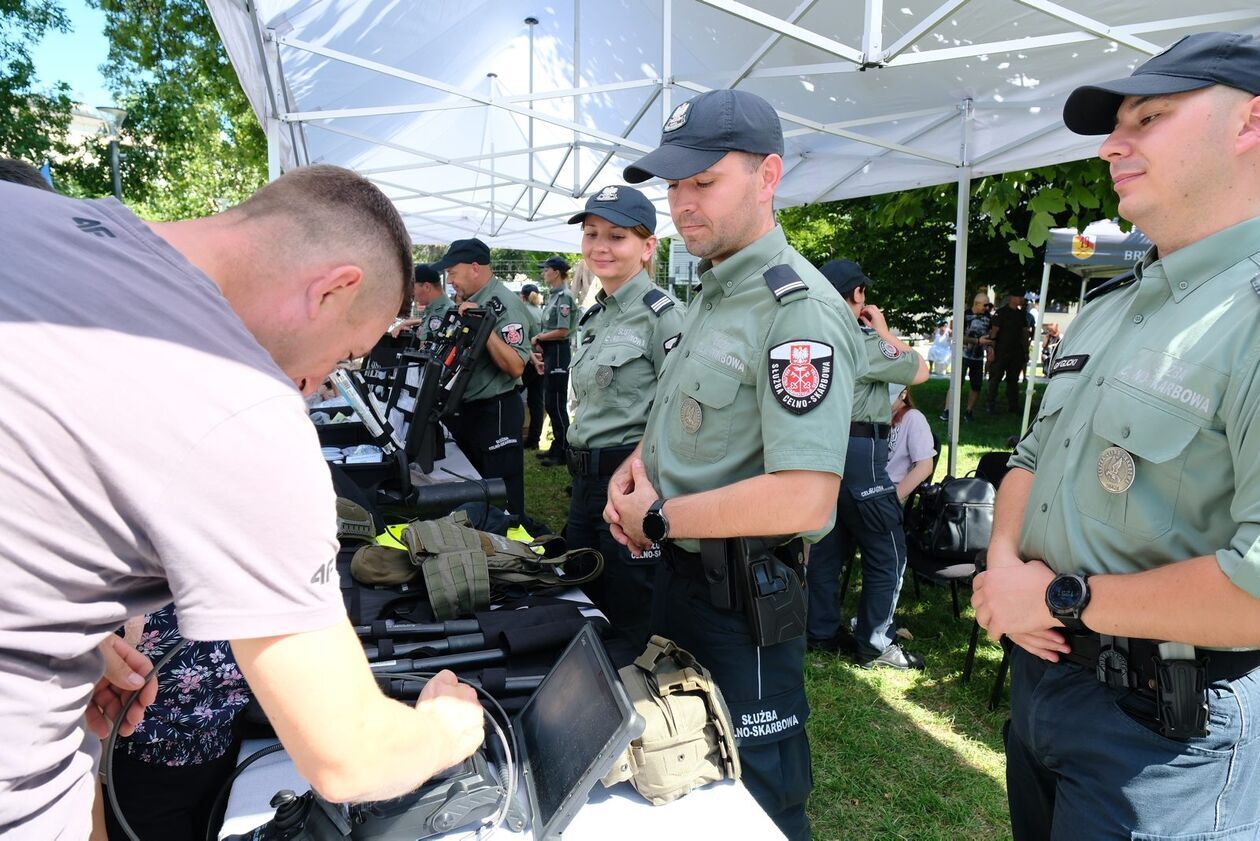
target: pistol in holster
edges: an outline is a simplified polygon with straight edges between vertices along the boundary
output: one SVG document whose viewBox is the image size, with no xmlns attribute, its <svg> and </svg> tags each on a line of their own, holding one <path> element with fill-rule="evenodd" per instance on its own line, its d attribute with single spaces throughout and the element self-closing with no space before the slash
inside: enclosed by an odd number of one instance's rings
<svg viewBox="0 0 1260 841">
<path fill-rule="evenodd" d="M 776 545 L 783 538 L 724 538 L 700 540 L 700 556 L 713 605 L 719 609 L 745 612 L 748 619 L 755 644 L 759 646 L 774 645 L 804 636 L 807 600 L 805 585 L 803 541 L 799 538 Z"/>
</svg>

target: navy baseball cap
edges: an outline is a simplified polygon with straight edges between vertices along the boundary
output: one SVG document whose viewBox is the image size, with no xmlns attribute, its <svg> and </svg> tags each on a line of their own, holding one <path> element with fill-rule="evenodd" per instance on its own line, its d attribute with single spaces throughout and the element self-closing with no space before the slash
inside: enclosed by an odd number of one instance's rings
<svg viewBox="0 0 1260 841">
<path fill-rule="evenodd" d="M 535 285 L 531 283 L 522 284 L 519 295 L 526 296 L 535 294 L 540 292 L 539 288 Z"/>
<path fill-rule="evenodd" d="M 863 272 L 859 264 L 853 261 L 845 259 L 836 259 L 828 262 L 821 267 L 820 271 L 824 276 L 843 297 L 859 287 L 868 287 L 872 285 L 871 281 Z"/>
<path fill-rule="evenodd" d="M 440 273 L 428 264 L 420 263 L 415 265 L 414 270 L 414 283 L 428 283 L 437 286 L 441 286 L 442 284 Z"/>
<path fill-rule="evenodd" d="M 784 154 L 784 144 L 781 122 L 773 107 L 761 97 L 744 91 L 720 89 L 701 94 L 677 106 L 663 126 L 660 147 L 624 169 L 624 179 L 630 183 L 640 183 L 654 176 L 669 180 L 679 180 L 691 177 L 715 164 L 730 151 L 738 151 L 759 154 Z"/>
<path fill-rule="evenodd" d="M 490 265 L 490 248 L 478 238 L 452 241 L 447 251 L 437 262 L 431 264 L 431 268 L 436 271 L 443 271 L 455 265 L 463 263 L 475 263 L 485 265 Z"/>
<path fill-rule="evenodd" d="M 570 270 L 570 265 L 564 258 L 557 255 L 553 255 L 539 265 L 539 268 L 551 268 L 566 273 Z"/>
<path fill-rule="evenodd" d="M 1064 124 L 1073 132 L 1084 135 L 1110 134 L 1115 128 L 1115 117 L 1124 97 L 1161 95 L 1185 92 L 1220 84 L 1254 94 L 1260 94 L 1260 40 L 1250 34 L 1210 32 L 1186 36 L 1171 47 L 1141 65 L 1129 77 L 1077 88 L 1068 96 L 1063 113 Z"/>
<path fill-rule="evenodd" d="M 613 185 L 605 187 L 598 193 L 588 198 L 583 212 L 577 213 L 568 220 L 569 224 L 581 223 L 589 215 L 597 216 L 615 225 L 627 228 L 632 228 L 641 225 L 654 233 L 657 221 L 657 212 L 650 200 L 641 192 L 631 187 Z"/>
</svg>

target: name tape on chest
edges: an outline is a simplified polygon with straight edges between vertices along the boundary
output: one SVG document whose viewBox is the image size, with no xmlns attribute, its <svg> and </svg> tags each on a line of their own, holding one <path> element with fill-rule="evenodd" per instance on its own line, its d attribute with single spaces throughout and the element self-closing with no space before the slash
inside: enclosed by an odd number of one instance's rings
<svg viewBox="0 0 1260 841">
<path fill-rule="evenodd" d="M 1048 377 L 1052 378 L 1057 375 L 1064 373 L 1077 372 L 1083 369 L 1090 359 L 1090 355 L 1086 354 L 1080 354 L 1060 357 L 1055 359 L 1050 366 Z"/>
<path fill-rule="evenodd" d="M 768 372 L 773 395 L 783 407 L 795 414 L 803 414 L 810 411 L 820 404 L 828 393 L 831 385 L 834 354 L 833 346 L 807 339 L 795 339 L 770 348 Z"/>
</svg>

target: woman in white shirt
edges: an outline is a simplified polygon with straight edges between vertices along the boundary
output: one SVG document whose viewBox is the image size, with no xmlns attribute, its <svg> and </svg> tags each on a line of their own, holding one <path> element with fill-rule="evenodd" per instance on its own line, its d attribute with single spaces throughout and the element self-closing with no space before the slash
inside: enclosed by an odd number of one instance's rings
<svg viewBox="0 0 1260 841">
<path fill-rule="evenodd" d="M 899 384 L 890 384 L 889 393 L 892 404 L 892 426 L 889 438 L 889 454 L 887 468 L 889 477 L 896 485 L 899 499 L 904 501 L 918 485 L 932 477 L 933 459 L 936 454 L 930 427 L 926 417 L 914 405 L 907 387 Z"/>
</svg>

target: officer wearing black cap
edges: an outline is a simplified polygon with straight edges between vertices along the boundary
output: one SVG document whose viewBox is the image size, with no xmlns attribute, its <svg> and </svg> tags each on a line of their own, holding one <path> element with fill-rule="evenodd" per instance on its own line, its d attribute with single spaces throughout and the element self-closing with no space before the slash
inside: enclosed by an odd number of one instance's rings
<svg viewBox="0 0 1260 841">
<path fill-rule="evenodd" d="M 428 264 L 416 264 L 414 271 L 413 300 L 420 311 L 416 317 L 408 319 L 395 326 L 391 332 L 395 336 L 404 329 L 414 329 L 416 340 L 424 342 L 439 329 L 445 321 L 447 313 L 454 308 L 454 304 L 446 294 L 445 287 L 440 273 Z"/>
<path fill-rule="evenodd" d="M 671 216 L 690 253 L 700 258 L 701 291 L 689 307 L 681 340 L 669 354 L 639 448 L 611 479 L 605 516 L 618 540 L 639 551 L 659 542 L 663 557 L 653 595 L 652 629 L 691 651 L 712 673 L 731 710 L 746 787 L 790 840 L 811 836 L 804 805 L 812 785 L 804 692 L 804 541 L 814 542 L 831 528 L 845 456 L 854 379 L 867 369 L 856 321 L 825 278 L 789 246 L 773 215 L 773 199 L 783 171 L 783 138 L 779 117 L 767 101 L 743 91 L 715 90 L 678 105 L 663 126 L 660 147 L 624 171 L 633 183 L 656 175 L 668 181 Z"/>
<path fill-rule="evenodd" d="M 994 312 L 990 319 L 990 336 L 994 350 L 994 358 L 989 371 L 988 399 L 987 408 L 990 413 L 995 412 L 1000 382 L 1005 381 L 1008 413 L 1017 413 L 1020 409 L 1019 383 L 1021 374 L 1027 366 L 1030 343 L 1035 329 L 1035 324 L 1031 316 L 1024 308 L 1025 299 L 1023 292 L 1013 285 L 1006 293 L 1006 304 Z"/>
<path fill-rule="evenodd" d="M 452 242 L 444 256 L 432 266 L 436 270 L 446 272 L 447 279 L 462 299 L 459 309 L 461 314 L 474 307 L 486 308 L 495 320 L 495 326 L 470 377 L 459 412 L 447 421 L 447 425 L 461 450 L 483 477 L 503 478 L 506 486 L 508 511 L 519 517 L 524 514 L 523 450 L 522 446 L 523 406 L 515 391 L 529 357 L 528 314 L 518 297 L 493 275 L 490 266 L 490 250 L 482 240 L 474 238 Z"/>
<path fill-rule="evenodd" d="M 542 330 L 533 340 L 535 350 L 540 353 L 544 367 L 544 405 L 551 423 L 553 439 L 551 447 L 543 457 L 543 465 L 556 466 L 565 464 L 565 443 L 569 420 L 567 404 L 571 347 L 570 334 L 576 327 L 579 314 L 575 301 L 567 285 L 567 279 L 570 269 L 568 262 L 560 256 L 552 256 L 540 265 L 543 278 L 549 287 L 549 296 L 542 314 Z"/>
<path fill-rule="evenodd" d="M 819 270 L 847 302 L 862 331 L 869 372 L 856 380 L 848 439 L 847 466 L 838 496 L 835 528 L 811 549 L 808 571 L 809 596 L 808 633 L 810 648 L 825 650 L 848 649 L 863 666 L 899 669 L 923 668 L 922 658 L 903 649 L 895 640 L 894 616 L 907 560 L 901 505 L 895 484 L 887 476 L 888 439 L 892 421 L 887 384 L 913 385 L 925 381 L 930 373 L 925 360 L 908 345 L 892 334 L 880 309 L 867 302 L 866 293 L 872 283 L 855 261 L 839 259 L 828 262 Z M 837 578 L 845 562 L 850 562 L 855 547 L 861 551 L 862 587 L 853 635 L 841 626 Z"/>
<path fill-rule="evenodd" d="M 653 579 L 660 556 L 659 546 L 635 555 L 614 540 L 603 518 L 609 478 L 639 443 L 656 393 L 657 383 L 671 349 L 681 340 L 683 308 L 673 297 L 653 284 L 649 272 L 655 258 L 657 211 L 648 198 L 634 188 L 612 184 L 589 197 L 584 210 L 570 218 L 569 224 L 582 224 L 582 258 L 601 283 L 593 304 L 581 318 L 571 377 L 577 400 L 575 415 L 567 434 L 567 462 L 574 481 L 565 535 L 571 547 L 600 549 L 605 559 L 604 573 L 588 593 L 614 626 L 640 646 L 647 644 Z"/>
<path fill-rule="evenodd" d="M 1250 34 L 1202 33 L 1184 38 L 1125 78 L 1075 89 L 1063 110 L 1066 125 L 1080 134 L 1108 134 L 1098 154 L 1108 163 L 1121 213 L 1155 243 L 1127 278 L 1095 289 L 1057 347 L 1037 419 L 1020 443 L 999 491 L 987 570 L 975 578 L 976 617 L 992 636 L 1005 635 L 1016 644 L 1011 655 L 1011 719 L 1006 746 L 1008 794 L 1015 839 L 1260 838 L 1260 479 L 1260 65 L 1260 41 Z"/>
</svg>

